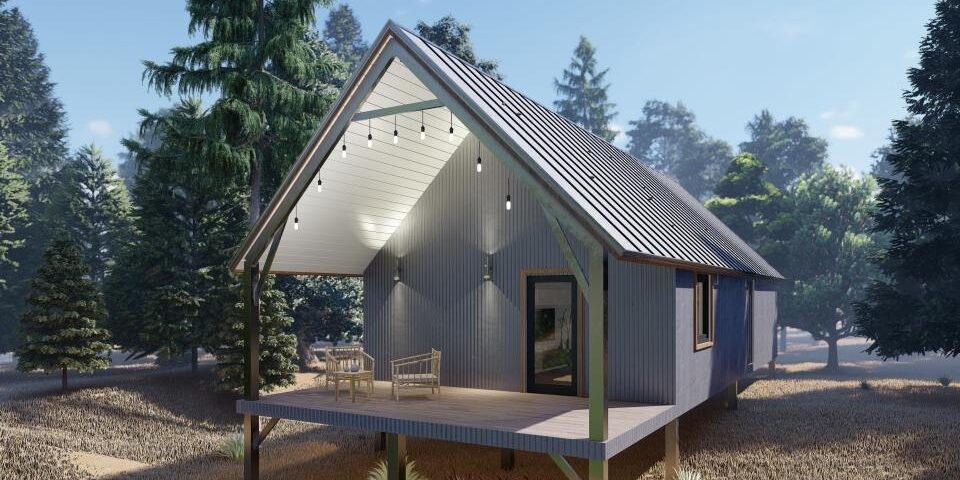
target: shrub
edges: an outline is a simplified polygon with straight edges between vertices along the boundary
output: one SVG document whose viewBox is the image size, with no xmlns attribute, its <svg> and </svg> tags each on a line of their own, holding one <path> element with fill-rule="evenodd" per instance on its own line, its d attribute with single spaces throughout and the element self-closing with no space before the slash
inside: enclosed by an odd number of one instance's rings
<svg viewBox="0 0 960 480">
<path fill-rule="evenodd" d="M 243 461 L 244 455 L 244 440 L 242 432 L 236 432 L 229 435 L 224 439 L 219 451 L 220 455 L 234 462 L 239 463 Z"/>
<path fill-rule="evenodd" d="M 859 385 L 860 389 L 865 390 L 870 390 L 872 389 L 872 385 L 866 380 L 860 380 Z"/>
<path fill-rule="evenodd" d="M 386 461 L 382 460 L 367 474 L 367 480 L 387 480 L 388 476 L 387 465 Z M 418 473 L 415 469 L 415 461 L 409 461 L 406 466 L 406 480 L 427 480 L 426 477 Z"/>
<path fill-rule="evenodd" d="M 702 475 L 698 472 L 693 470 L 689 470 L 681 468 L 676 469 L 676 476 L 677 480 L 702 480 Z"/>
<path fill-rule="evenodd" d="M 947 376 L 943 376 L 938 378 L 938 381 L 942 386 L 947 387 L 951 384 L 952 380 L 948 377 Z"/>
</svg>

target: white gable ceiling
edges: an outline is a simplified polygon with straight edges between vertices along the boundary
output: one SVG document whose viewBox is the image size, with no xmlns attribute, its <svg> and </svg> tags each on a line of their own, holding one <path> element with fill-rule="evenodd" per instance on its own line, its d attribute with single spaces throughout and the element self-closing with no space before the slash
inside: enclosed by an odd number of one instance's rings
<svg viewBox="0 0 960 480">
<path fill-rule="evenodd" d="M 421 112 L 396 114 L 397 144 L 393 143 L 394 115 L 352 122 L 345 135 L 346 157 L 342 157 L 343 138 L 323 164 L 318 175 L 322 183 L 322 192 L 318 192 L 316 176 L 289 216 L 271 270 L 277 273 L 360 275 L 417 201 L 468 133 L 463 124 L 444 107 L 422 111 L 422 120 L 426 130 L 424 140 L 420 140 Z M 399 60 L 394 59 L 358 111 L 363 112 L 437 99 Z M 368 131 L 373 137 L 372 147 L 367 146 Z M 453 139 L 448 138 L 451 121 L 454 129 Z M 299 229 L 294 228 L 295 218 L 299 219 Z"/>
</svg>

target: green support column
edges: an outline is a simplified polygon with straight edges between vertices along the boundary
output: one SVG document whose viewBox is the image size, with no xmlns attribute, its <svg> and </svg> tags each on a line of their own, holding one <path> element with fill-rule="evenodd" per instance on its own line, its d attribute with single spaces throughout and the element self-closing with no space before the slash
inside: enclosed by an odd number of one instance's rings
<svg viewBox="0 0 960 480">
<path fill-rule="evenodd" d="M 259 266 L 255 264 L 247 264 L 243 276 L 243 289 L 245 308 L 247 314 L 246 337 L 246 362 L 244 392 L 244 399 L 250 401 L 259 400 L 259 293 L 258 289 L 259 273 Z M 244 435 L 244 480 L 259 480 L 259 416 L 245 415 L 243 419 Z"/>
<path fill-rule="evenodd" d="M 406 480 L 406 456 L 406 436 L 387 432 L 387 464 L 388 480 Z"/>
<path fill-rule="evenodd" d="M 606 317 L 604 250 L 599 245 L 595 245 L 588 254 L 589 291 L 588 296 L 588 369 L 589 439 L 600 442 L 606 441 L 608 436 L 607 385 Z M 608 476 L 608 462 L 604 459 L 590 459 L 589 464 L 589 480 L 606 480 Z"/>
</svg>

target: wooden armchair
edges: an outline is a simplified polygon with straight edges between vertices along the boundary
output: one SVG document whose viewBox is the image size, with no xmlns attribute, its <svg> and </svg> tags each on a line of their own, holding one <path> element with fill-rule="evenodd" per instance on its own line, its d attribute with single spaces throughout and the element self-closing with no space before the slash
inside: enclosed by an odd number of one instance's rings
<svg viewBox="0 0 960 480">
<path fill-rule="evenodd" d="M 431 348 L 431 352 L 397 359 L 391 361 L 392 393 L 398 401 L 401 388 L 430 388 L 432 392 L 440 393 L 440 376 L 441 352 Z"/>
<path fill-rule="evenodd" d="M 351 372 L 353 366 L 356 366 L 359 372 L 369 372 L 370 381 L 372 390 L 372 380 L 375 369 L 375 361 L 370 355 L 364 352 L 362 346 L 345 346 L 341 347 L 328 347 L 325 352 L 325 382 L 324 387 L 328 388 L 330 383 L 338 384 L 339 381 L 348 380 L 352 376 L 356 376 L 357 372 Z"/>
</svg>

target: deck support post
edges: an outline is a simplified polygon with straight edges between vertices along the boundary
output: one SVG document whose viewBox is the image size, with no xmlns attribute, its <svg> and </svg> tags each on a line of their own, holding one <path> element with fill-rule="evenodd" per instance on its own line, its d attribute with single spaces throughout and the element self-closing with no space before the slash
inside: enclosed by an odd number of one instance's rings
<svg viewBox="0 0 960 480">
<path fill-rule="evenodd" d="M 515 466 L 515 452 L 513 449 L 505 448 L 500 448 L 500 461 L 502 470 L 513 470 Z"/>
<path fill-rule="evenodd" d="M 377 440 L 375 448 L 375 451 L 382 451 L 386 450 L 386 432 L 377 432 Z"/>
<path fill-rule="evenodd" d="M 589 436 L 591 441 L 602 442 L 608 439 L 608 401 L 606 388 L 607 380 L 606 296 L 605 285 L 606 276 L 605 255 L 604 249 L 596 243 L 588 252 L 589 291 L 588 296 L 588 380 Z M 606 459 L 590 459 L 589 464 L 589 480 L 606 480 L 608 476 L 608 463 Z"/>
<path fill-rule="evenodd" d="M 736 410 L 738 407 L 738 382 L 735 382 L 726 388 L 725 397 L 726 408 L 729 410 Z"/>
<path fill-rule="evenodd" d="M 679 466 L 679 436 L 678 419 L 674 419 L 664 426 L 665 437 L 664 476 L 665 480 L 676 480 Z"/>
<path fill-rule="evenodd" d="M 590 459 L 588 462 L 588 480 L 607 480 L 609 475 L 608 468 L 608 461 L 599 459 Z"/>
<path fill-rule="evenodd" d="M 776 361 L 771 359 L 768 363 L 768 370 L 769 378 L 775 378 L 776 368 Z"/>
<path fill-rule="evenodd" d="M 245 308 L 247 315 L 246 331 L 244 399 L 250 401 L 255 401 L 259 399 L 259 317 L 260 310 L 259 300 L 259 265 L 247 263 L 245 267 L 242 281 L 243 285 Z M 259 417 L 252 415 L 244 415 L 243 419 L 244 435 L 244 480 L 259 480 L 259 456 L 260 432 Z"/>
<path fill-rule="evenodd" d="M 387 453 L 387 466 L 388 480 L 406 480 L 407 461 L 406 448 L 406 436 L 394 433 L 386 433 Z"/>
</svg>

